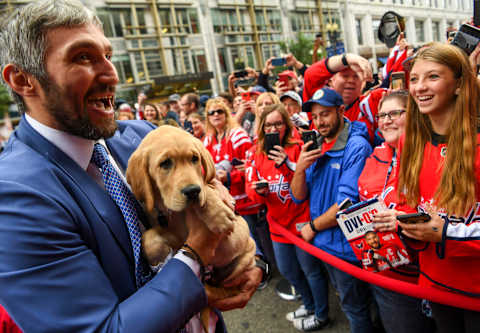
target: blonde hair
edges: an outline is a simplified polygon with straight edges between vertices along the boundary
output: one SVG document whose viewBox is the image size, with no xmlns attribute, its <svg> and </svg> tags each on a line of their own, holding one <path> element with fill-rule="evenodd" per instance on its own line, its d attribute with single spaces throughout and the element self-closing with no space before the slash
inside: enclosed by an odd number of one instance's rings
<svg viewBox="0 0 480 333">
<path fill-rule="evenodd" d="M 205 130 L 208 135 L 216 135 L 217 133 L 216 129 L 210 122 L 208 117 L 208 113 L 213 107 L 218 105 L 224 110 L 226 118 L 225 130 L 225 134 L 228 138 L 230 131 L 234 128 L 239 127 L 238 123 L 235 120 L 232 116 L 230 108 L 225 104 L 224 100 L 220 97 L 216 97 L 207 101 L 205 108 L 206 117 Z"/>
<path fill-rule="evenodd" d="M 282 103 L 277 103 L 279 104 L 268 105 L 265 109 L 263 113 L 259 116 L 257 134 L 258 139 L 256 153 L 265 152 L 265 131 L 264 129 L 267 116 L 275 111 L 279 112 L 286 127 L 285 135 L 281 143 L 282 147 L 290 146 L 296 143 L 293 139 L 293 134 L 294 126 L 292 122 L 288 113 Z"/>
<path fill-rule="evenodd" d="M 466 55 L 458 47 L 438 43 L 434 43 L 429 47 L 420 50 L 414 58 L 412 65 L 419 59 L 434 62 L 446 66 L 453 71 L 455 77 L 458 81 L 459 92 L 455 99 L 454 110 L 446 136 L 448 149 L 444 164 L 440 182 L 434 196 L 437 206 L 445 209 L 451 215 L 465 214 L 476 202 L 475 157 L 476 159 L 478 117 L 480 90 Z M 407 204 L 414 207 L 418 204 L 420 197 L 419 185 L 420 172 L 423 164 L 425 143 L 432 140 L 433 129 L 429 118 L 426 114 L 421 114 L 413 98 L 409 96 L 407 108 L 407 115 L 405 135 L 405 143 L 401 155 L 398 189 L 399 197 L 406 200 Z"/>
<path fill-rule="evenodd" d="M 256 108 L 257 111 L 260 105 L 266 98 L 270 98 L 274 105 L 275 104 L 281 104 L 281 102 L 278 96 L 275 94 L 271 92 L 266 92 L 262 93 L 258 96 L 255 104 Z M 260 116 L 259 115 L 256 111 L 256 116 Z"/>
</svg>

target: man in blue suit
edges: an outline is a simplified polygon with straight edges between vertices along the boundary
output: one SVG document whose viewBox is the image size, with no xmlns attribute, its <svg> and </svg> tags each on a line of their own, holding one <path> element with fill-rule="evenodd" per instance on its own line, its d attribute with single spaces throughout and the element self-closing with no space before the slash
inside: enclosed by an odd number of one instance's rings
<svg viewBox="0 0 480 333">
<path fill-rule="evenodd" d="M 119 80 L 111 60 L 112 50 L 97 17 L 75 0 L 40 0 L 22 7 L 0 23 L 0 62 L 2 77 L 24 117 L 0 157 L 0 300 L 19 326 L 26 332 L 111 332 L 176 332 L 207 304 L 207 296 L 199 278 L 201 261 L 207 263 L 219 240 L 203 239 L 191 234 L 187 241 L 201 259 L 178 252 L 149 282 L 137 288 L 132 242 L 121 210 L 106 191 L 99 169 L 90 162 L 95 142 L 103 144 L 115 169 L 121 176 L 127 166 L 128 159 L 142 139 L 154 127 L 143 121 L 115 122 L 113 106 L 115 87 Z M 241 295 L 215 303 L 221 311 L 244 306 L 255 290 L 263 274 L 258 267 L 245 273 L 234 282 L 244 291 Z M 216 326 L 216 332 L 226 331 L 220 314 Z"/>
</svg>

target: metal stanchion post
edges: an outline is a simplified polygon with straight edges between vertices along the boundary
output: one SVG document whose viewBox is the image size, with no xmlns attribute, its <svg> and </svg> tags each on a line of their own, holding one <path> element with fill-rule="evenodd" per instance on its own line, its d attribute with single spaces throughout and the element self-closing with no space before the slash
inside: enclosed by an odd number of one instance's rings
<svg viewBox="0 0 480 333">
<path fill-rule="evenodd" d="M 275 290 L 278 296 L 283 299 L 288 301 L 299 300 L 301 296 L 297 293 L 296 294 L 295 289 L 285 278 L 281 278 L 276 285 Z"/>
</svg>

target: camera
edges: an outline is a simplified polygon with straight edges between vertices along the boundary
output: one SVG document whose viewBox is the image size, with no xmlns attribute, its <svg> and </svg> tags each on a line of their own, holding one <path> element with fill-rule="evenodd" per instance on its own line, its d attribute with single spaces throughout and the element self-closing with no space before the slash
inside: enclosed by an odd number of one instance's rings
<svg viewBox="0 0 480 333">
<path fill-rule="evenodd" d="M 480 41 L 480 29 L 474 26 L 467 24 L 463 24 L 458 31 L 455 36 L 451 43 L 451 44 L 456 46 L 460 48 L 468 55 L 470 55 Z"/>
<path fill-rule="evenodd" d="M 234 77 L 238 78 L 247 77 L 248 75 L 248 71 L 246 70 L 238 70 L 240 71 L 236 71 L 233 73 Z"/>
<path fill-rule="evenodd" d="M 234 86 L 237 87 L 248 87 L 254 85 L 254 84 L 256 81 L 256 79 L 254 78 L 250 78 L 248 79 L 243 79 L 235 81 Z"/>
</svg>

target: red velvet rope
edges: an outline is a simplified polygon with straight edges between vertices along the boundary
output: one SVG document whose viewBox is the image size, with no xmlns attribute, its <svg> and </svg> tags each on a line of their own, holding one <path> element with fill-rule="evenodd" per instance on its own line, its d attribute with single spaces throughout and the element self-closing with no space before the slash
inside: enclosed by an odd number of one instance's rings
<svg viewBox="0 0 480 333">
<path fill-rule="evenodd" d="M 435 302 L 455 307 L 478 311 L 480 310 L 480 298 L 475 298 L 463 295 L 445 291 L 429 287 L 425 287 L 388 277 L 364 270 L 358 267 L 336 257 L 320 249 L 296 236 L 282 226 L 275 222 L 271 222 L 275 225 L 284 236 L 297 246 L 325 262 L 359 279 L 364 281 L 399 293 L 418 298 L 426 299 Z M 479 281 L 472 281 L 472 283 L 480 283 Z"/>
</svg>

